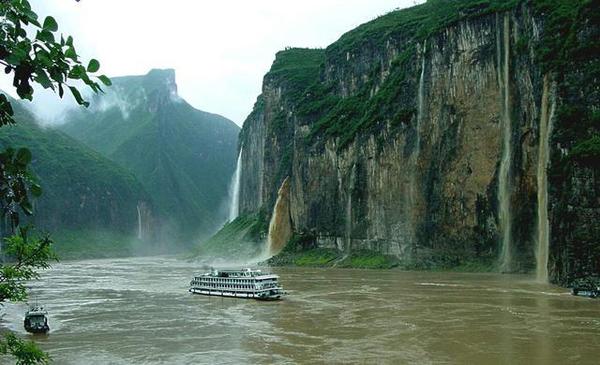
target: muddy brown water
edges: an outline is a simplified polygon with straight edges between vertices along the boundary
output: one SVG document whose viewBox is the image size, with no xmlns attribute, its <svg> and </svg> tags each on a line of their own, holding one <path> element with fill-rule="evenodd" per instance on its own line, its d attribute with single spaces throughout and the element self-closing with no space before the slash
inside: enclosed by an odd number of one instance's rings
<svg viewBox="0 0 600 365">
<path fill-rule="evenodd" d="M 5 304 L 0 326 L 15 331 L 23 337 L 35 339 L 52 357 L 55 364 L 193 364 L 298 363 L 465 364 L 600 364 L 600 301 L 570 296 L 563 288 L 537 284 L 530 277 L 513 275 L 333 269 L 274 268 L 289 295 L 280 302 L 265 302 L 243 299 L 209 297 L 189 294 L 187 288 L 192 275 L 200 271 L 195 264 L 168 257 L 154 257 L 68 262 L 57 264 L 32 286 L 32 299 L 44 304 L 50 312 L 51 331 L 47 336 L 29 335 L 23 330 L 22 319 L 26 306 L 22 304 Z"/>
</svg>

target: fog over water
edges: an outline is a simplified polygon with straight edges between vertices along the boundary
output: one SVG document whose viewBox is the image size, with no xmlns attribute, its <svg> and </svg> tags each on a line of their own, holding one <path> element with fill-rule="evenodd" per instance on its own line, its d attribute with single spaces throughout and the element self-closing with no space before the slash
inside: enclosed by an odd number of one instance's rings
<svg viewBox="0 0 600 365">
<path fill-rule="evenodd" d="M 536 283 L 533 277 L 513 275 L 386 271 L 371 270 L 287 268 L 275 269 L 289 294 L 283 301 L 271 302 L 192 295 L 186 291 L 192 275 L 201 271 L 197 265 L 168 257 L 151 257 L 67 262 L 56 265 L 32 285 L 32 296 L 49 309 L 51 332 L 46 336 L 35 336 L 36 341 L 53 357 L 55 364 L 173 364 L 306 363 L 468 364 L 596 364 L 600 347 L 600 324 L 598 301 L 570 296 L 565 289 Z M 0 327 L 9 328 L 30 339 L 21 325 L 25 304 L 8 304 Z"/>
</svg>

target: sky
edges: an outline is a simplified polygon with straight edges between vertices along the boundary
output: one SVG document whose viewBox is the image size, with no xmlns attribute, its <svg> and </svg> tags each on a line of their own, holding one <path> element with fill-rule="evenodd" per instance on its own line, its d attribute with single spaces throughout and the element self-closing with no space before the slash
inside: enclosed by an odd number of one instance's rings
<svg viewBox="0 0 600 365">
<path fill-rule="evenodd" d="M 86 64 L 90 58 L 97 58 L 101 64 L 100 72 L 109 76 L 141 75 L 153 68 L 175 68 L 179 94 L 195 108 L 225 116 L 241 126 L 261 91 L 262 78 L 269 69 L 277 51 L 289 46 L 294 47 L 324 48 L 355 27 L 397 8 L 412 6 L 424 0 L 244 0 L 200 1 L 196 0 L 80 0 L 31 0 L 31 5 L 41 18 L 51 14 L 56 18 L 61 33 L 74 36 L 76 49 Z M 65 103 L 49 93 L 36 92 L 34 106 L 40 116 L 48 120 L 56 119 L 61 109 L 72 102 Z M 0 89 L 9 90 L 10 80 L 5 75 L 0 82 Z"/>
</svg>

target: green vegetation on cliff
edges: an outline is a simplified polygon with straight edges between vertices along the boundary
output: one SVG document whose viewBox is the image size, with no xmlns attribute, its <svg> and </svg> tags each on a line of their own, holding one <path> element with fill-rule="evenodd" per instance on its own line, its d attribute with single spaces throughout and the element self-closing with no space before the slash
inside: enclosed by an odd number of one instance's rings
<svg viewBox="0 0 600 365">
<path fill-rule="evenodd" d="M 575 145 L 570 153 L 570 157 L 588 166 L 598 169 L 600 169 L 600 135 L 595 135 L 590 138 Z"/>
<path fill-rule="evenodd" d="M 191 256 L 196 259 L 203 260 L 223 259 L 224 260 L 239 260 L 255 258 L 261 255 L 265 245 L 268 224 L 264 213 L 249 215 L 241 215 L 231 222 L 226 223 L 217 233 L 205 241 L 196 246 Z"/>
<path fill-rule="evenodd" d="M 286 94 L 292 99 L 300 98 L 307 85 L 308 85 L 319 79 L 321 67 L 325 59 L 325 51 L 321 49 L 295 48 L 291 48 L 278 52 L 269 72 L 265 75 L 265 79 L 277 80 L 279 85 L 286 89 Z"/>
</svg>

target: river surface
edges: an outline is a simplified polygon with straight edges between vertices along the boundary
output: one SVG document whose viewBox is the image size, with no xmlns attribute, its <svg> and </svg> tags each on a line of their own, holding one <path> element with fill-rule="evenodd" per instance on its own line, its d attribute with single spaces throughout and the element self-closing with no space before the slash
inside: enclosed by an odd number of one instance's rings
<svg viewBox="0 0 600 365">
<path fill-rule="evenodd" d="M 47 335 L 29 335 L 22 328 L 22 316 L 27 307 L 23 304 L 5 304 L 0 327 L 7 327 L 25 337 L 35 339 L 52 357 L 55 364 L 202 364 L 292 363 L 473 364 L 598 364 L 600 360 L 600 301 L 570 296 L 563 288 L 537 284 L 528 277 L 513 275 L 334 269 L 275 268 L 289 294 L 283 301 L 271 302 L 192 295 L 187 292 L 188 284 L 198 267 L 191 263 L 167 257 L 80 261 L 60 263 L 44 273 L 41 280 L 32 285 L 32 298 L 45 305 L 50 313 L 51 332 Z"/>
</svg>

